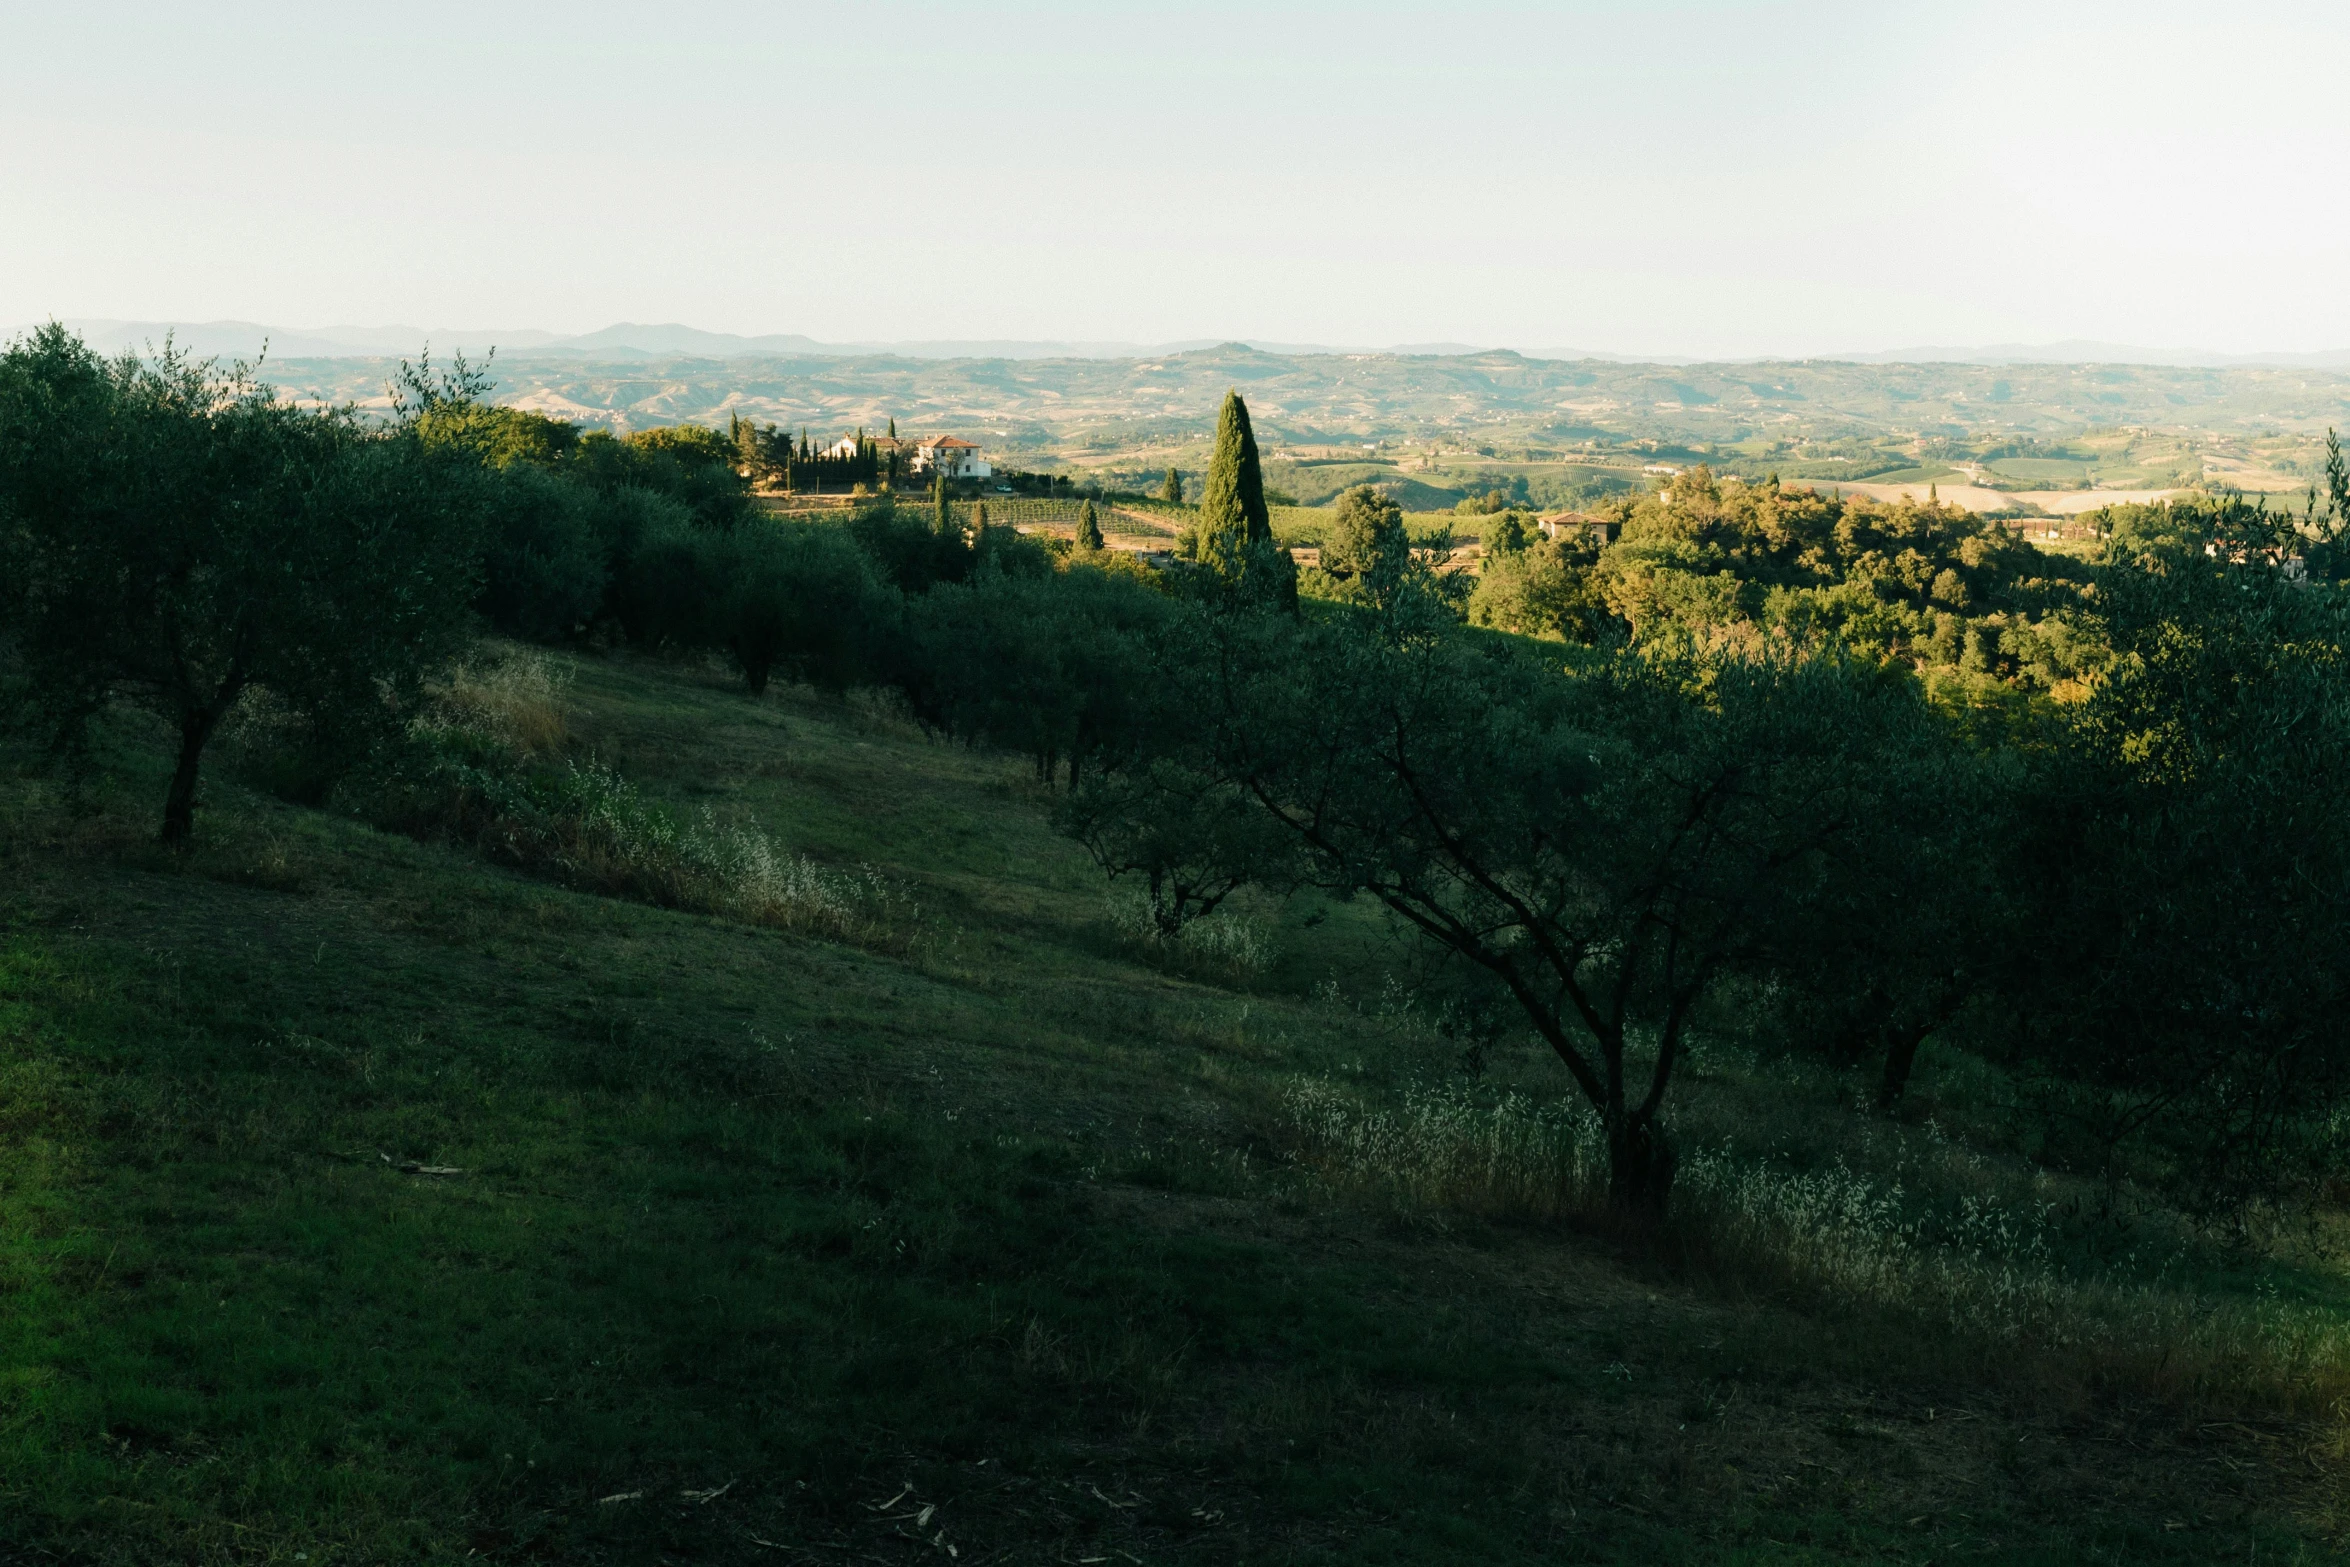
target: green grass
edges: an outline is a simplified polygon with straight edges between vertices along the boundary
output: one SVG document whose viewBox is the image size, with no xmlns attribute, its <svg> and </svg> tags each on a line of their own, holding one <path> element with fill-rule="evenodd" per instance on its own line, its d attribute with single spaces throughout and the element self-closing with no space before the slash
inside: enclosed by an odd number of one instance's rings
<svg viewBox="0 0 2350 1567">
<path fill-rule="evenodd" d="M 2201 477 L 2200 463 L 2191 462 L 2136 465 L 2124 463 L 2100 463 L 2094 468 L 2093 478 L 2097 487 L 2104 489 L 2156 489 L 2186 487 Z"/>
<path fill-rule="evenodd" d="M 1271 521 L 1276 541 L 1287 546 L 1319 546 L 1327 542 L 1338 508 L 1275 507 L 1271 509 Z M 1404 513 L 1406 528 L 1415 540 L 1425 540 L 1443 533 L 1463 541 L 1481 537 L 1481 531 L 1492 519 L 1487 514 L 1448 511 Z"/>
<path fill-rule="evenodd" d="M 1364 484 L 1394 484 L 1406 477 L 1395 462 L 1351 462 L 1328 460 L 1300 463 L 1277 460 L 1266 465 L 1267 482 L 1294 495 L 1307 506 L 1330 505 L 1345 489 Z"/>
<path fill-rule="evenodd" d="M 1270 508 L 1270 520 L 1276 540 L 1285 545 L 1319 545 L 1326 539 L 1337 514 L 1335 506 L 1311 507 L 1274 506 Z"/>
<path fill-rule="evenodd" d="M 1091 864 L 1052 832 L 1024 768 L 927 741 L 875 703 L 788 692 L 753 701 L 704 671 L 621 658 L 573 661 L 568 741 L 676 809 L 758 824 L 790 851 L 912 888 L 915 938 L 879 952 L 583 892 L 212 781 L 196 853 L 174 860 L 147 846 L 163 766 L 159 736 L 121 718 L 75 787 L 15 753 L 0 777 L 0 1559 L 118 1562 L 760 1561 L 1631 1562 L 2098 1562 L 2336 1561 L 2332 1425 L 2299 1409 L 2170 1394 L 2094 1364 L 1964 1336 L 1679 1242 L 1640 1243 L 1560 1218 L 1366 1197 L 1317 1160 L 1287 1106 L 1301 1084 L 1331 1083 L 1373 1108 L 1467 1078 L 1409 1005 L 1413 951 L 1359 905 L 1252 904 L 1276 956 L 1253 976 L 1191 969 L 1126 941 Z M 1834 1074 L 1782 1072 L 1725 1049 L 1692 1083 L 1690 1134 L 1778 1136 L 1787 1158 L 1889 1160 Z M 1558 1099 L 1564 1075 L 1536 1051 L 1504 1047 L 1474 1089 Z M 1926 1064 L 1920 1095 L 1961 1136 L 1987 1095 L 1955 1060 Z M 2339 1280 L 2322 1269 L 2219 1262 L 2229 1278 L 2338 1306 Z M 2026 1182 L 1988 1119 L 1952 1165 Z"/>
</svg>

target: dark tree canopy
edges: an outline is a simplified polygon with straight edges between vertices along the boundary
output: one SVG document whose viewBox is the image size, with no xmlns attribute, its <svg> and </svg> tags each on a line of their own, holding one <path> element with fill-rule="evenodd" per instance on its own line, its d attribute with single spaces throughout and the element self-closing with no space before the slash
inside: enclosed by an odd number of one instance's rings
<svg viewBox="0 0 2350 1567">
<path fill-rule="evenodd" d="M 873 570 L 844 530 L 826 525 L 762 521 L 702 539 L 709 615 L 708 640 L 726 651 L 755 695 L 765 690 L 773 673 L 781 669 L 828 690 L 843 690 L 862 668 L 866 628 L 880 620 Z"/>
<path fill-rule="evenodd" d="M 1411 544 L 1399 504 L 1373 486 L 1365 485 L 1349 489 L 1340 499 L 1328 539 L 1322 551 L 1321 564 L 1324 571 L 1356 581 L 1374 598 L 1385 599 L 1400 584 L 1411 563 Z"/>
<path fill-rule="evenodd" d="M 2350 608 L 2337 588 L 2290 574 L 2276 515 L 2248 506 L 2158 508 L 2126 518 L 2097 574 L 2097 625 L 2114 658 L 2055 746 L 2041 756 L 2009 865 L 2031 928 L 2057 936 L 2014 951 L 2012 1056 L 2053 1080 L 2082 1157 L 2106 1161 L 2125 1148 L 2144 1171 L 2189 1187 L 2216 1205 L 2329 1178 L 2350 1148 L 2342 1123 L 2350 1096 L 2350 842 L 2350 803 L 2339 783 L 2350 771 Z"/>
<path fill-rule="evenodd" d="M 1936 822 L 1950 748 L 1913 686 L 1896 674 L 1829 656 L 1757 660 L 1693 650 L 1590 651 L 1561 667 L 1465 631 L 1427 573 L 1415 571 L 1388 602 L 1304 621 L 1247 603 L 1200 602 L 1158 644 L 1153 689 L 1162 709 L 1130 755 L 1110 758 L 1063 820 L 1113 873 L 1143 871 L 1170 929 L 1248 880 L 1313 882 L 1340 896 L 1371 895 L 1458 963 L 1554 1050 L 1607 1128 L 1616 1200 L 1629 1212 L 1661 1212 L 1675 1169 L 1663 1115 L 1684 1042 L 1700 1005 L 1730 983 L 1779 975 L 1800 958 L 1787 933 L 1828 922 L 1848 931 L 1883 917 Z"/>
<path fill-rule="evenodd" d="M 375 725 L 465 633 L 479 578 L 479 467 L 425 443 L 413 427 L 372 431 L 349 414 L 284 404 L 240 371 L 224 375 L 167 347 L 157 359 L 103 361 L 54 323 L 0 354 L 0 580 L 35 701 L 70 736 L 112 699 L 127 699 L 160 715 L 178 732 L 178 758 L 163 817 L 163 839 L 178 845 L 191 837 L 202 752 L 225 718 L 257 687 L 308 720 L 322 745 Z"/>
</svg>

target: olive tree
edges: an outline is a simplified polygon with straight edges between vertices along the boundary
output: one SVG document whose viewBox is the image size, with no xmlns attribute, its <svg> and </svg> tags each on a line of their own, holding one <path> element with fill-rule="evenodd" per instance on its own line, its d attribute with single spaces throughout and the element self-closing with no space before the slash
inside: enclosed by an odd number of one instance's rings
<svg viewBox="0 0 2350 1567">
<path fill-rule="evenodd" d="M 325 733 L 366 729 L 462 637 L 480 580 L 478 466 L 461 453 L 434 453 L 409 430 L 366 427 L 351 412 L 305 408 L 279 400 L 241 369 L 224 375 L 168 346 L 156 358 L 103 360 L 54 323 L 0 352 L 0 570 L 16 645 L 36 706 L 69 738 L 110 702 L 123 699 L 158 714 L 175 732 L 176 759 L 163 813 L 162 840 L 180 846 L 191 839 L 204 747 L 248 693 L 261 688 Z"/>
<path fill-rule="evenodd" d="M 2216 1208 L 2316 1185 L 2336 1174 L 2350 1145 L 2350 1030 L 2350 802 L 2339 782 L 2350 769 L 2350 594 L 2291 572 L 2285 544 L 2258 531 L 2282 520 L 2225 503 L 2125 518 L 2097 572 L 2096 625 L 2115 656 L 2039 766 L 2012 864 L 2033 941 L 2016 945 L 2006 981 L 2022 1061 L 2050 1088 L 2060 1146 L 2174 1186 Z"/>
<path fill-rule="evenodd" d="M 1280 616 L 1227 617 L 1217 658 L 1189 662 L 1212 671 L 1218 723 L 1194 765 L 1247 791 L 1304 853 L 1307 877 L 1334 891 L 1372 895 L 1428 940 L 1484 973 L 1555 1053 L 1606 1129 L 1614 1204 L 1653 1217 L 1667 1202 L 1676 1163 L 1662 1116 L 1699 1005 L 1726 981 L 1774 969 L 1786 931 L 1831 897 L 1846 905 L 1890 885 L 1867 859 L 1881 815 L 1939 762 L 1940 732 L 1905 678 L 1828 657 L 1739 658 L 1687 649 L 1532 654 L 1461 629 L 1439 595 L 1406 593 L 1387 613 L 1345 612 L 1291 633 Z"/>
<path fill-rule="evenodd" d="M 1168 600 L 1129 576 L 1078 564 L 1065 573 L 1005 570 L 993 562 L 962 584 L 942 584 L 907 604 L 898 646 L 899 682 L 920 722 L 959 739 L 1028 755 L 1041 782 L 1054 781 L 1065 763 L 1069 787 L 1076 791 L 1100 757 L 1130 755 L 1138 736 L 1153 726 L 1161 707 L 1149 676 L 1157 642 L 1172 619 Z"/>
<path fill-rule="evenodd" d="M 723 533 L 705 531 L 702 539 L 709 633 L 742 673 L 750 693 L 761 694 L 778 668 L 826 689 L 843 690 L 859 676 L 870 623 L 880 612 L 879 588 L 870 565 L 843 529 L 833 525 L 760 521 Z"/>
</svg>

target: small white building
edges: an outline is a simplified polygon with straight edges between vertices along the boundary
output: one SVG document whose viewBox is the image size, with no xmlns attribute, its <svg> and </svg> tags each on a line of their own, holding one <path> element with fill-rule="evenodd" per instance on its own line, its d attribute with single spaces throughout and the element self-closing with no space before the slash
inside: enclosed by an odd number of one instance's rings
<svg viewBox="0 0 2350 1567">
<path fill-rule="evenodd" d="M 885 460 L 893 453 L 901 449 L 903 444 L 896 436 L 864 436 L 864 444 Z M 831 446 L 824 449 L 819 455 L 829 458 L 847 458 L 858 456 L 858 436 L 851 434 L 842 438 Z"/>
<path fill-rule="evenodd" d="M 935 474 L 952 479 L 984 479 L 992 476 L 992 468 L 981 456 L 981 449 L 975 444 L 950 436 L 927 438 L 914 446 L 910 470 L 916 474 Z"/>
</svg>

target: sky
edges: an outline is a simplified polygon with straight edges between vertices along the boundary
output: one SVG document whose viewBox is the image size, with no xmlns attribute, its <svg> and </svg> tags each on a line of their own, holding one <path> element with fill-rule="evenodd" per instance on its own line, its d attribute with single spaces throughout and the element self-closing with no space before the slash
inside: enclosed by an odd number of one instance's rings
<svg viewBox="0 0 2350 1567">
<path fill-rule="evenodd" d="M 1372 346 L 1434 342 L 1707 358 L 2086 339 L 2244 354 L 2350 348 L 2350 204 L 2332 198 L 2350 150 L 2339 80 L 2350 51 L 2350 8 L 2308 5 L 1687 3 L 1413 4 L 741 4 L 685 10 L 604 3 L 63 5 L 0 0 L 0 327 L 54 317 L 588 331 L 622 320 L 825 339 L 1267 340 Z"/>
</svg>

